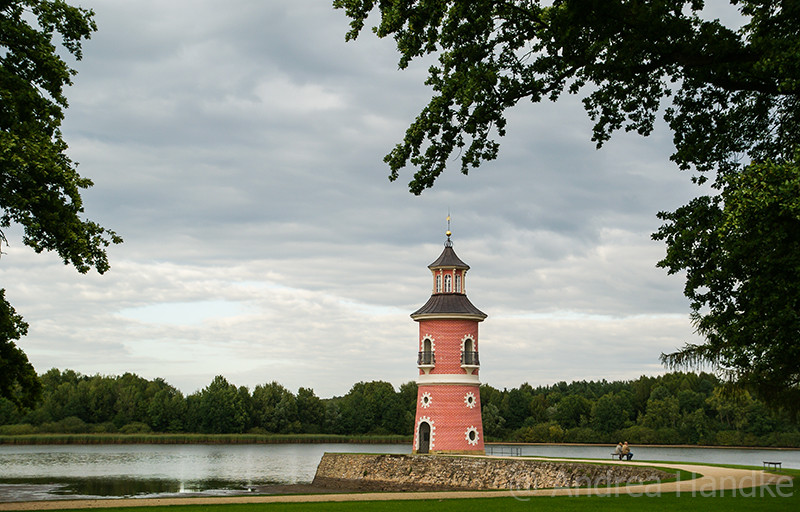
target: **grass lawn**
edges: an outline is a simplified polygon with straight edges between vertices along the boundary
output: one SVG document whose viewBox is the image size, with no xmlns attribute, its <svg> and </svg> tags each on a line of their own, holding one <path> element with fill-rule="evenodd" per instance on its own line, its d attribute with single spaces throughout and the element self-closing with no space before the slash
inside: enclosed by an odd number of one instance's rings
<svg viewBox="0 0 800 512">
<path fill-rule="evenodd" d="M 303 511 L 320 512 L 336 511 L 349 512 L 404 512 L 410 510 L 417 512 L 435 511 L 472 512 L 501 511 L 572 512 L 623 511 L 628 510 L 635 512 L 698 510 L 709 512 L 767 511 L 772 512 L 788 511 L 795 512 L 800 510 L 800 484 L 797 484 L 800 471 L 784 469 L 781 473 L 795 477 L 791 485 L 774 486 L 763 488 L 714 492 L 665 493 L 655 496 L 643 496 L 615 495 L 614 490 L 610 489 L 609 495 L 601 496 L 510 498 L 481 498 L 403 501 L 370 501 L 335 503 L 249 504 L 217 505 L 181 505 L 177 506 L 136 508 L 140 512 L 297 512 Z M 93 509 L 94 510 L 121 512 L 120 508 Z"/>
</svg>

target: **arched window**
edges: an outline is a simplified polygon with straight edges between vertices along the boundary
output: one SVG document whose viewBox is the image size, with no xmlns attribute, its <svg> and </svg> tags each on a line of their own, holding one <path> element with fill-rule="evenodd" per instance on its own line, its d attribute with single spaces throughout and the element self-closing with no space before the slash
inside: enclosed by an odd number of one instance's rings
<svg viewBox="0 0 800 512">
<path fill-rule="evenodd" d="M 449 293 L 452 292 L 452 276 L 448 274 L 444 276 L 444 289 L 445 293 Z"/>
<path fill-rule="evenodd" d="M 474 350 L 474 342 L 471 338 L 467 338 L 464 342 L 464 346 L 463 348 L 465 352 L 473 352 Z"/>
<path fill-rule="evenodd" d="M 462 366 L 466 366 L 470 367 L 479 365 L 478 354 L 476 349 L 474 340 L 468 337 L 463 341 L 461 361 Z"/>
<path fill-rule="evenodd" d="M 461 274 L 456 274 L 455 279 L 455 292 L 457 293 L 461 293 Z"/>
<path fill-rule="evenodd" d="M 442 289 L 442 278 L 441 274 L 440 274 L 436 276 L 436 293 L 441 293 Z"/>
<path fill-rule="evenodd" d="M 431 365 L 435 364 L 433 349 L 433 345 L 431 339 L 425 338 L 422 343 L 422 352 L 420 352 L 418 359 L 418 365 Z"/>
</svg>

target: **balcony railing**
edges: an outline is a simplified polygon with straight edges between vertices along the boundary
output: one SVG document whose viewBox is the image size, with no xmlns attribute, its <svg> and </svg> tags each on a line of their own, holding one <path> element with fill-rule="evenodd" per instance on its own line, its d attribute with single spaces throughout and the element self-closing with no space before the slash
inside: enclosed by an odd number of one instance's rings
<svg viewBox="0 0 800 512">
<path fill-rule="evenodd" d="M 422 351 L 418 353 L 418 360 L 417 362 L 418 366 L 431 366 L 435 365 L 435 356 L 433 351 Z"/>
<path fill-rule="evenodd" d="M 480 365 L 479 361 L 478 352 L 476 351 L 461 351 L 461 366 L 478 366 Z"/>
</svg>

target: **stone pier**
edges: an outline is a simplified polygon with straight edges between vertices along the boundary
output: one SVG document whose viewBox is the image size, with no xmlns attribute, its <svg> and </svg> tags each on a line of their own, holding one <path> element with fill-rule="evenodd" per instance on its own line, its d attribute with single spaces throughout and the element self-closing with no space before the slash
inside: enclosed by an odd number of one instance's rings
<svg viewBox="0 0 800 512">
<path fill-rule="evenodd" d="M 396 491 L 541 489 L 561 487 L 591 487 L 629 484 L 674 479 L 675 475 L 653 468 L 615 464 L 596 464 L 511 458 L 428 455 L 368 454 L 324 453 L 312 485 L 330 488 L 365 491 Z"/>
</svg>

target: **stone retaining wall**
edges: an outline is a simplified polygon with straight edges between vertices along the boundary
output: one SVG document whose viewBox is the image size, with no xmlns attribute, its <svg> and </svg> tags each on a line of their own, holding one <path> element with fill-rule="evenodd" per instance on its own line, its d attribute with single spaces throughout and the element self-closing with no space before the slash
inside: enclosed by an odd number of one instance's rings
<svg viewBox="0 0 800 512">
<path fill-rule="evenodd" d="M 352 490 L 391 491 L 406 490 L 525 489 L 611 485 L 671 479 L 674 475 L 656 469 L 637 466 L 544 461 L 512 458 L 491 458 L 430 455 L 363 454 L 324 453 L 312 484 L 317 486 Z"/>
</svg>

